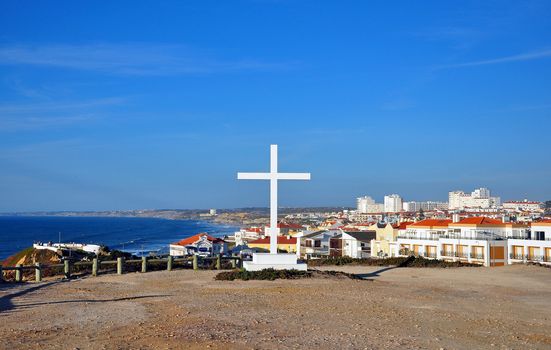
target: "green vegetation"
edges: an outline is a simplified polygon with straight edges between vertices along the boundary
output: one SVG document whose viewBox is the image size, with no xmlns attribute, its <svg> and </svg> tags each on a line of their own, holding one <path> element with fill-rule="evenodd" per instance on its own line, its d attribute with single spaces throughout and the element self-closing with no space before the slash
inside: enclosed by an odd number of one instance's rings
<svg viewBox="0 0 551 350">
<path fill-rule="evenodd" d="M 308 261 L 308 266 L 332 266 L 351 265 L 374 266 L 387 266 L 410 267 L 438 267 L 442 268 L 453 267 L 479 266 L 481 265 L 459 262 L 450 262 L 441 260 L 427 259 L 420 257 L 409 256 L 411 257 L 394 257 L 382 259 L 364 258 L 366 259 L 357 259 L 349 257 L 331 257 L 320 259 L 313 259 Z"/>
<path fill-rule="evenodd" d="M 312 276 L 312 272 L 293 270 L 282 270 L 266 269 L 259 271 L 248 271 L 242 269 L 238 270 L 223 272 L 216 275 L 215 280 L 233 281 L 237 279 L 242 280 L 268 280 L 272 281 L 278 279 L 291 279 L 308 278 Z"/>
</svg>

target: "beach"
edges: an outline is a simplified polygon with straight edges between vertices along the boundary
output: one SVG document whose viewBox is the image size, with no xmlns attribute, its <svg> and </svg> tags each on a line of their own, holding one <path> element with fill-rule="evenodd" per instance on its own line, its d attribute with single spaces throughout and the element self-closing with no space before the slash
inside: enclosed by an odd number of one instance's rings
<svg viewBox="0 0 551 350">
<path fill-rule="evenodd" d="M 492 348 L 501 349 L 547 349 L 551 347 L 551 317 L 548 312 L 551 302 L 551 269 L 534 266 L 515 265 L 498 268 L 388 268 L 362 266 L 326 267 L 322 268 L 363 275 L 365 280 L 350 279 L 342 276 L 270 281 L 214 281 L 217 271 L 200 271 L 184 270 L 89 277 L 68 281 L 53 280 L 42 283 L 8 284 L 0 285 L 1 349 L 204 349 L 297 349 L 301 348 L 454 349 Z"/>
</svg>

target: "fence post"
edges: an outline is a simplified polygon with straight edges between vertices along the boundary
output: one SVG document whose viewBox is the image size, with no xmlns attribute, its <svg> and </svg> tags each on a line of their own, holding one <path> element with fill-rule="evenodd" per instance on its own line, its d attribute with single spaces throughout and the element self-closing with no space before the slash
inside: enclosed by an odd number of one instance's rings
<svg viewBox="0 0 551 350">
<path fill-rule="evenodd" d="M 218 254 L 217 257 L 216 264 L 216 268 L 217 270 L 221 270 L 221 254 Z"/>
<path fill-rule="evenodd" d="M 123 259 L 122 257 L 118 257 L 117 260 L 117 274 L 122 275 L 123 273 Z"/>
<path fill-rule="evenodd" d="M 147 271 L 147 258 L 146 256 L 142 256 L 142 264 L 141 271 L 142 273 L 146 273 Z"/>
<path fill-rule="evenodd" d="M 234 255 L 231 260 L 231 264 L 233 270 L 234 269 L 237 267 L 237 261 Z"/>
<path fill-rule="evenodd" d="M 16 267 L 17 267 L 16 271 L 16 275 L 15 276 L 16 282 L 22 282 L 22 264 L 17 264 Z"/>
<path fill-rule="evenodd" d="M 92 276 L 94 276 L 94 277 L 98 275 L 98 259 L 96 258 L 94 258 L 92 262 Z"/>
<path fill-rule="evenodd" d="M 64 270 L 65 278 L 69 279 L 71 276 L 70 261 L 68 260 L 64 260 Z"/>
<path fill-rule="evenodd" d="M 193 257 L 193 270 L 198 270 L 198 257 L 199 256 L 195 255 Z"/>
<path fill-rule="evenodd" d="M 171 271 L 172 270 L 173 260 L 173 256 L 169 255 L 167 261 L 167 271 Z"/>
<path fill-rule="evenodd" d="M 35 281 L 37 282 L 41 282 L 42 280 L 42 268 L 40 263 L 36 263 L 35 266 Z"/>
</svg>

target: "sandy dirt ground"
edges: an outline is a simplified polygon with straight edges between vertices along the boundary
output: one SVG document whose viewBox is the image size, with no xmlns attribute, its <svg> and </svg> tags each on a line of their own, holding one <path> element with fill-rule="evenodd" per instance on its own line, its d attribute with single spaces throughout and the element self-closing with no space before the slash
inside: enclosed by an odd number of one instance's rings
<svg viewBox="0 0 551 350">
<path fill-rule="evenodd" d="M 361 267 L 350 266 L 325 268 L 363 275 L 367 280 L 355 280 L 339 277 L 268 281 L 214 281 L 215 271 L 196 271 L 184 270 L 91 277 L 68 281 L 55 281 L 14 285 L 0 285 L 0 349 L 7 349 L 314 349 L 551 349 L 551 269 L 532 266 L 512 266 L 497 268 L 470 268 L 436 269 Z"/>
</svg>

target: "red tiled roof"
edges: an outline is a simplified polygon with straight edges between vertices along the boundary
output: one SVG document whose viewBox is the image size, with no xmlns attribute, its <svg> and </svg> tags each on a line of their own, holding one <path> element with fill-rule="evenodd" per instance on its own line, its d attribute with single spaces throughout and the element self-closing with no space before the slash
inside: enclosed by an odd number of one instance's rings
<svg viewBox="0 0 551 350">
<path fill-rule="evenodd" d="M 339 227 L 344 231 L 359 231 L 361 230 L 355 227 L 343 226 L 345 227 Z"/>
<path fill-rule="evenodd" d="M 279 223 L 278 226 L 278 228 L 282 228 L 297 229 L 303 229 L 303 226 L 297 224 L 291 223 Z"/>
<path fill-rule="evenodd" d="M 452 220 L 446 219 L 425 219 L 409 225 L 407 226 L 414 227 L 427 227 L 425 226 L 432 227 L 447 227 L 451 222 L 452 224 Z"/>
<path fill-rule="evenodd" d="M 185 246 L 193 244 L 201 239 L 202 236 L 206 236 L 206 239 L 214 243 L 223 242 L 223 239 L 218 238 L 211 236 L 206 233 L 200 233 L 193 236 L 183 239 L 182 240 L 172 244 L 175 245 Z"/>
<path fill-rule="evenodd" d="M 277 243 L 280 244 L 296 244 L 298 240 L 294 237 L 279 236 L 277 239 Z M 269 244 L 270 242 L 270 237 L 264 237 L 266 238 L 262 238 L 249 242 L 249 244 Z"/>
<path fill-rule="evenodd" d="M 407 226 L 411 225 L 415 222 L 403 222 L 397 225 L 393 225 L 393 227 L 394 229 L 405 230 Z"/>
<path fill-rule="evenodd" d="M 500 220 L 494 219 L 486 217 L 471 217 L 460 220 L 459 222 L 453 224 L 461 225 L 459 224 L 465 224 L 484 225 L 501 225 L 504 223 Z"/>
</svg>

